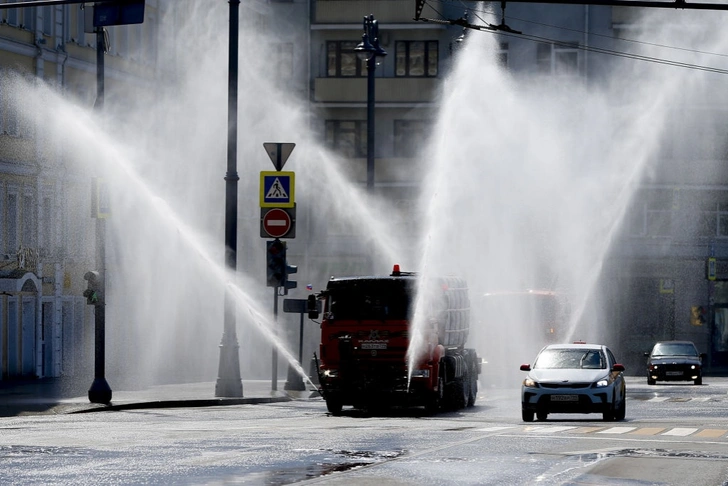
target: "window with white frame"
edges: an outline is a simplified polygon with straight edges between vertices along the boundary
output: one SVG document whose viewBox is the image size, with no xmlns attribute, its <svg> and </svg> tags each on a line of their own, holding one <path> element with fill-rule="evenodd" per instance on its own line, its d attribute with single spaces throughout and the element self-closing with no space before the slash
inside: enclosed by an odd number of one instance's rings
<svg viewBox="0 0 728 486">
<path fill-rule="evenodd" d="M 566 75 L 577 75 L 579 71 L 578 43 L 564 43 L 541 43 L 537 44 L 537 66 L 538 72 L 543 74 Z"/>
</svg>

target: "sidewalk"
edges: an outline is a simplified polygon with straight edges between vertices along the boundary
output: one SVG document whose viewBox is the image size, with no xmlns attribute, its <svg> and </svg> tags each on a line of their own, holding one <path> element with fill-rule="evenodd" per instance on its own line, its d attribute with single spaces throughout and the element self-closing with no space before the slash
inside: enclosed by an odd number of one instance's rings
<svg viewBox="0 0 728 486">
<path fill-rule="evenodd" d="M 55 380 L 35 380 L 18 382 L 0 382 L 0 417 L 24 415 L 78 413 L 158 408 L 199 407 L 283 402 L 295 399 L 306 399 L 319 396 L 315 390 L 297 391 L 284 391 L 286 380 L 278 380 L 276 391 L 271 391 L 271 380 L 243 380 L 243 397 L 215 397 L 215 382 L 159 385 L 136 390 L 115 390 L 112 383 L 112 399 L 109 405 L 89 403 L 87 391 L 65 391 L 62 384 Z"/>
</svg>

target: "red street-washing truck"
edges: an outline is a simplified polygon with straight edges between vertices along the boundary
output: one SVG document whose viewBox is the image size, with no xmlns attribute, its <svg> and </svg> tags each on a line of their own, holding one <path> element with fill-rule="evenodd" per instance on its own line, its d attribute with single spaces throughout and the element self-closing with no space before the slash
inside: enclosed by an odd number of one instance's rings
<svg viewBox="0 0 728 486">
<path fill-rule="evenodd" d="M 432 413 L 442 408 L 455 409 L 474 406 L 481 364 L 475 350 L 465 348 L 470 322 L 470 308 L 467 285 L 463 279 L 454 277 L 434 278 L 423 283 L 415 273 L 401 272 L 396 264 L 391 275 L 380 277 L 360 277 L 332 278 L 320 294 L 309 297 L 309 317 L 318 319 L 318 308 L 322 308 L 320 355 L 317 369 L 322 393 L 330 413 L 337 416 L 345 404 L 360 408 L 373 408 L 395 406 L 423 406 Z M 408 369 L 408 349 L 413 331 L 411 327 L 417 293 L 422 291 L 426 309 L 418 347 L 420 351 L 412 369 Z M 324 302 L 322 307 L 317 306 L 316 297 Z"/>
</svg>

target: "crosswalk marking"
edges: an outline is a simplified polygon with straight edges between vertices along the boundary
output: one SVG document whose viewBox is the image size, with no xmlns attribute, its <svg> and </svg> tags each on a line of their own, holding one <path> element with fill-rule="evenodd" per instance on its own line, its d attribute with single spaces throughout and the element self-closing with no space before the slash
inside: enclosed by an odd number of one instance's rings
<svg viewBox="0 0 728 486">
<path fill-rule="evenodd" d="M 663 433 L 660 435 L 675 436 L 688 436 L 699 430 L 696 428 L 685 428 L 677 427 Z"/>
<path fill-rule="evenodd" d="M 623 434 L 629 432 L 630 432 L 636 429 L 636 427 L 611 427 L 607 429 L 600 431 L 596 433 L 603 434 Z"/>
<path fill-rule="evenodd" d="M 477 429 L 477 431 L 482 432 L 495 432 L 503 430 L 505 430 L 513 428 L 513 426 L 491 426 L 493 427 L 489 427 Z"/>
<path fill-rule="evenodd" d="M 595 432 L 603 429 L 603 427 L 588 427 L 584 426 L 586 427 L 579 427 L 575 430 L 572 432 L 578 433 L 582 433 L 586 434 Z"/>
<path fill-rule="evenodd" d="M 655 435 L 665 430 L 665 428 L 655 427 L 647 427 L 643 428 L 640 428 L 631 432 L 630 433 L 630 434 L 639 435 Z"/>
<path fill-rule="evenodd" d="M 701 437 L 715 438 L 720 437 L 728 433 L 728 430 L 724 429 L 705 429 L 696 433 L 695 435 Z"/>
<path fill-rule="evenodd" d="M 670 397 L 658 396 L 660 397 L 653 397 L 647 400 L 647 401 L 652 402 L 664 402 L 670 399 Z"/>
</svg>

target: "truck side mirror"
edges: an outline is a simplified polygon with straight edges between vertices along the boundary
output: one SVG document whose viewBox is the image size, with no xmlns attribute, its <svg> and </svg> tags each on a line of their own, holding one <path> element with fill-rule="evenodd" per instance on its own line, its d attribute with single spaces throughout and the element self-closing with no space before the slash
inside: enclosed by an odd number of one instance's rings
<svg viewBox="0 0 728 486">
<path fill-rule="evenodd" d="M 315 295 L 308 295 L 307 300 L 306 311 L 307 309 L 309 319 L 317 319 L 319 316 L 319 309 L 318 300 Z"/>
</svg>

